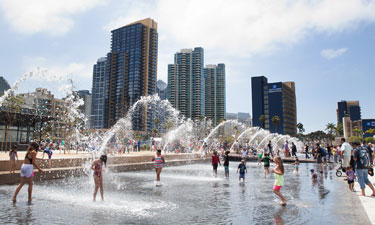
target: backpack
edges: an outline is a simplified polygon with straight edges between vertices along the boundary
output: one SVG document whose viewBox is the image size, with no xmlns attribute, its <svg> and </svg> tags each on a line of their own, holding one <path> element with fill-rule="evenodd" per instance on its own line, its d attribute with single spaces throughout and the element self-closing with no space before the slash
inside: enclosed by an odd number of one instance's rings
<svg viewBox="0 0 375 225">
<path fill-rule="evenodd" d="M 359 150 L 359 164 L 364 168 L 369 168 L 370 166 L 370 157 L 368 153 L 367 148 L 363 147 L 360 147 Z"/>
<path fill-rule="evenodd" d="M 328 154 L 327 153 L 325 149 L 324 148 L 320 148 L 321 152 L 321 156 L 324 157 Z"/>
</svg>

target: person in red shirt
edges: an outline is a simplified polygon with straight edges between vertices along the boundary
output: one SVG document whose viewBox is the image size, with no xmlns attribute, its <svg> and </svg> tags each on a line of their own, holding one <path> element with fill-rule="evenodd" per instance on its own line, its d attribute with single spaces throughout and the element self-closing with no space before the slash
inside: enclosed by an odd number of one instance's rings
<svg viewBox="0 0 375 225">
<path fill-rule="evenodd" d="M 212 163 L 214 175 L 217 176 L 217 172 L 218 164 L 220 164 L 221 166 L 219 155 L 218 157 L 217 151 L 214 151 L 212 158 Z"/>
</svg>

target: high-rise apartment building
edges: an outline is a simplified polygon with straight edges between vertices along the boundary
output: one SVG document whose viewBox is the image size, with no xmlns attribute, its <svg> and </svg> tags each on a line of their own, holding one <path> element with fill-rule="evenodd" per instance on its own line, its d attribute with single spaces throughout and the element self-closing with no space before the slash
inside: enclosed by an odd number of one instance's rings
<svg viewBox="0 0 375 225">
<path fill-rule="evenodd" d="M 111 51 L 107 56 L 107 75 L 109 79 L 108 84 L 108 106 L 107 110 L 108 114 L 108 127 L 113 126 L 120 118 L 125 116 L 130 107 L 143 96 L 152 95 L 156 93 L 157 68 L 158 42 L 157 23 L 153 20 L 149 18 L 141 20 L 111 31 L 112 32 Z M 149 111 L 145 109 L 138 111 L 137 115 L 133 115 L 133 130 L 150 130 L 152 123 L 151 116 L 148 120 Z"/>
<path fill-rule="evenodd" d="M 204 68 L 205 88 L 205 116 L 213 121 L 215 127 L 219 122 L 220 120 L 225 119 L 226 115 L 226 111 L 225 80 L 225 64 L 219 64 L 217 65 L 208 65 Z"/>
<path fill-rule="evenodd" d="M 347 101 L 343 100 L 339 102 L 338 101 L 338 106 L 336 111 L 337 113 L 337 123 L 343 123 L 343 118 L 346 117 L 350 117 L 350 120 L 353 121 L 361 120 L 361 109 L 359 105 L 359 101 Z"/>
<path fill-rule="evenodd" d="M 186 118 L 197 119 L 205 115 L 205 98 L 204 68 L 204 50 L 200 47 L 192 49 L 183 49 L 179 52 L 175 53 L 174 58 L 174 64 L 168 64 L 168 80 L 167 97 L 173 107 L 180 111 Z"/>
<path fill-rule="evenodd" d="M 253 121 L 253 126 L 257 126 L 262 127 L 272 132 L 276 132 L 281 134 L 296 135 L 296 128 L 297 120 L 296 107 L 295 82 L 284 82 L 268 83 L 267 77 L 262 76 L 257 77 L 252 77 L 252 99 Z M 280 120 L 279 124 L 275 125 L 272 121 L 273 116 L 278 116 Z M 264 115 L 264 124 L 259 120 L 262 115 Z"/>
<path fill-rule="evenodd" d="M 97 129 L 108 128 L 108 88 L 109 78 L 106 74 L 107 62 L 107 57 L 100 57 L 97 61 L 93 68 L 92 96 L 91 111 L 91 128 Z"/>
</svg>

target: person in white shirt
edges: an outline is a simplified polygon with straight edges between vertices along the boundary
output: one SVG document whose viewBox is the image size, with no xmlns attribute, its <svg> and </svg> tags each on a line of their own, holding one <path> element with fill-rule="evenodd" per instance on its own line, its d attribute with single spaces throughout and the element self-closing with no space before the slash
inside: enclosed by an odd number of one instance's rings
<svg viewBox="0 0 375 225">
<path fill-rule="evenodd" d="M 343 158 L 342 165 L 345 168 L 349 167 L 353 148 L 352 147 L 349 143 L 347 143 L 345 138 L 341 138 L 341 148 L 340 150 Z"/>
</svg>

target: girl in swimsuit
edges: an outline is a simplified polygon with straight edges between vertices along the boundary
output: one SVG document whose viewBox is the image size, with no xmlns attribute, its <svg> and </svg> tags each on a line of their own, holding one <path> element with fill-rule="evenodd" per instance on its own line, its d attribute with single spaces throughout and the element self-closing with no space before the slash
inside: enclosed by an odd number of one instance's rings
<svg viewBox="0 0 375 225">
<path fill-rule="evenodd" d="M 17 150 L 18 149 L 17 145 L 13 145 L 11 151 L 9 152 L 10 162 L 10 173 L 15 173 L 16 163 L 16 158 L 18 161 L 18 157 Z"/>
<path fill-rule="evenodd" d="M 32 201 L 32 197 L 33 177 L 33 172 L 34 166 L 40 171 L 38 172 L 43 172 L 40 168 L 36 163 L 36 158 L 37 152 L 39 149 L 39 145 L 35 142 L 31 142 L 27 150 L 23 165 L 22 164 L 21 171 L 21 178 L 20 183 L 17 188 L 15 192 L 12 200 L 15 202 L 18 194 L 21 189 L 26 181 L 27 181 L 29 185 L 28 192 L 28 201 L 30 202 Z"/>
<path fill-rule="evenodd" d="M 161 154 L 161 150 L 159 149 L 157 152 L 156 156 L 153 157 L 152 160 L 154 163 L 154 165 L 156 173 L 156 186 L 160 186 L 160 176 L 162 169 L 164 162 L 165 164 L 165 160 L 164 158 Z"/>
<path fill-rule="evenodd" d="M 102 174 L 103 168 L 102 169 L 103 164 L 103 162 L 106 167 L 107 157 L 106 155 L 103 155 L 100 157 L 101 158 L 94 161 L 91 167 L 92 170 L 94 170 L 94 175 L 95 188 L 93 196 L 93 201 L 96 201 L 96 197 L 98 190 L 99 188 L 102 200 L 104 200 L 103 182 L 103 178 Z"/>
<path fill-rule="evenodd" d="M 273 189 L 273 192 L 278 196 L 279 196 L 282 201 L 281 205 L 284 206 L 286 206 L 286 201 L 287 201 L 280 191 L 284 183 L 284 171 L 283 160 L 278 156 L 277 155 L 274 159 L 276 166 L 272 171 L 273 174 L 274 172 L 275 177 L 275 181 Z"/>
</svg>

